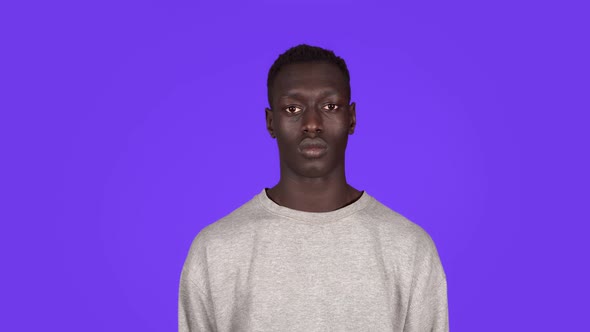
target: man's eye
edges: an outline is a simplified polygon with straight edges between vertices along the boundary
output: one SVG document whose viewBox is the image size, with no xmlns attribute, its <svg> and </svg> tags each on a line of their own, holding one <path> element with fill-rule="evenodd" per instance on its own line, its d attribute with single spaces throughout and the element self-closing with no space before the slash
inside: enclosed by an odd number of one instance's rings
<svg viewBox="0 0 590 332">
<path fill-rule="evenodd" d="M 334 104 L 330 104 L 332 103 L 325 105 L 323 108 L 323 109 L 332 111 L 338 109 L 339 107 L 338 105 Z"/>
<path fill-rule="evenodd" d="M 296 114 L 300 112 L 301 110 L 302 109 L 296 106 L 289 106 L 285 109 L 288 113 L 292 114 Z"/>
</svg>

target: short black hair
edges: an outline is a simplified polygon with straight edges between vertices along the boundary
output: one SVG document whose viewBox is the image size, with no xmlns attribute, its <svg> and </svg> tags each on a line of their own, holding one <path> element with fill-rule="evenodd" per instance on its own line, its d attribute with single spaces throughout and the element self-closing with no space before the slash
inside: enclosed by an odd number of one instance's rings
<svg viewBox="0 0 590 332">
<path fill-rule="evenodd" d="M 311 62 L 325 62 L 333 64 L 337 66 L 345 76 L 348 89 L 347 90 L 349 98 L 351 94 L 350 83 L 350 76 L 345 60 L 336 55 L 332 50 L 328 50 L 320 47 L 307 45 L 308 44 L 301 44 L 290 48 L 290 49 L 279 55 L 269 70 L 267 81 L 267 90 L 269 105 L 272 106 L 271 88 L 277 75 L 281 68 L 289 64 Z"/>
</svg>

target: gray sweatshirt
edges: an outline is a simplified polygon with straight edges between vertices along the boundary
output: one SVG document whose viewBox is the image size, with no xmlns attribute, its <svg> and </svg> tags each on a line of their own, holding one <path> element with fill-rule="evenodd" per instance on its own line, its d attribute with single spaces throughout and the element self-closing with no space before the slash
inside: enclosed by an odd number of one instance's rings
<svg viewBox="0 0 590 332">
<path fill-rule="evenodd" d="M 181 273 L 179 295 L 179 331 L 404 331 L 408 332 L 437 331 L 448 331 L 447 287 L 445 274 L 435 246 L 429 235 L 421 228 L 379 202 L 365 192 L 356 202 L 334 211 L 317 213 L 294 210 L 275 204 L 263 190 L 232 213 L 202 229 L 192 243 Z"/>
</svg>

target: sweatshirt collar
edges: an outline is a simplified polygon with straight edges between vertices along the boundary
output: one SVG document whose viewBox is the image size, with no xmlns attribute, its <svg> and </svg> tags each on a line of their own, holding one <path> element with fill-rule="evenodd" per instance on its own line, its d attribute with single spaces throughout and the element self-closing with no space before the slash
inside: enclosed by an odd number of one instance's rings
<svg viewBox="0 0 590 332">
<path fill-rule="evenodd" d="M 258 201 L 264 208 L 273 213 L 282 216 L 300 221 L 311 223 L 324 223 L 339 220 L 347 217 L 365 208 L 374 199 L 369 195 L 364 190 L 361 195 L 357 200 L 350 204 L 341 208 L 332 211 L 324 212 L 309 212 L 296 210 L 283 206 L 279 205 L 270 199 L 266 193 L 266 188 L 263 189 L 256 197 Z"/>
</svg>

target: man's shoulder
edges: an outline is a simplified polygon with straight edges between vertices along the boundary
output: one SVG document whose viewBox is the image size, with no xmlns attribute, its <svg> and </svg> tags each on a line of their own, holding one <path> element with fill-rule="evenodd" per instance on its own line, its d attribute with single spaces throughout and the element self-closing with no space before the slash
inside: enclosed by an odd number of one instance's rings
<svg viewBox="0 0 590 332">
<path fill-rule="evenodd" d="M 363 210 L 361 218 L 366 219 L 365 221 L 369 223 L 378 230 L 380 234 L 389 239 L 394 239 L 399 242 L 408 244 L 413 243 L 419 246 L 425 245 L 429 246 L 433 243 L 430 236 L 422 227 L 405 216 L 389 207 L 373 197 L 373 201 L 368 208 Z"/>
<path fill-rule="evenodd" d="M 206 226 L 201 230 L 197 236 L 200 241 L 220 240 L 229 239 L 237 235 L 246 233 L 248 229 L 252 229 L 261 219 L 265 218 L 267 213 L 258 201 L 258 195 L 256 195 L 241 205 L 225 216 Z"/>
</svg>

